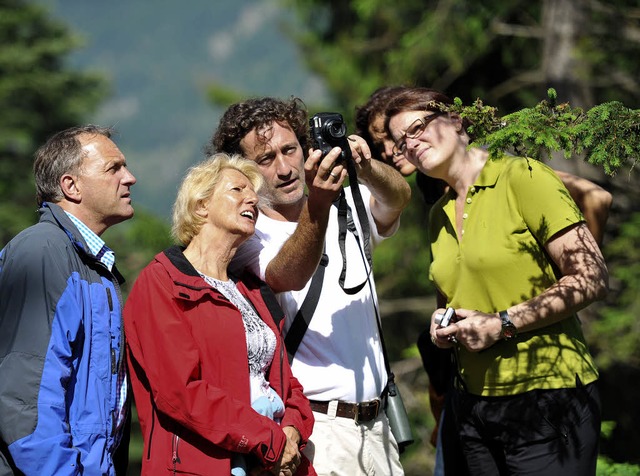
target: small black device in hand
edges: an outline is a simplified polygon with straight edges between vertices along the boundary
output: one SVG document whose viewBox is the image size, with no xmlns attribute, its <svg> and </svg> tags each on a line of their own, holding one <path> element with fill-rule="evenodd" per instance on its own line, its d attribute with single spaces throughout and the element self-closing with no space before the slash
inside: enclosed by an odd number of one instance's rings
<svg viewBox="0 0 640 476">
<path fill-rule="evenodd" d="M 324 112 L 316 114 L 310 118 L 310 130 L 313 147 L 321 150 L 324 158 L 335 146 L 342 148 L 341 154 L 335 163 L 343 163 L 351 158 L 351 150 L 348 142 L 346 126 L 342 115 L 338 113 Z"/>
<path fill-rule="evenodd" d="M 436 314 L 434 319 L 436 324 L 441 328 L 446 327 L 450 324 L 452 320 L 455 315 L 455 310 L 450 307 L 446 309 L 444 314 L 440 313 Z"/>
</svg>

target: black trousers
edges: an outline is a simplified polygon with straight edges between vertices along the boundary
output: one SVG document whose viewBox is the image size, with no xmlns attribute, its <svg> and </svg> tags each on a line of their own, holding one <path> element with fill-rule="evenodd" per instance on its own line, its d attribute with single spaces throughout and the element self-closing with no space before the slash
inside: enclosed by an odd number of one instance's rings
<svg viewBox="0 0 640 476">
<path fill-rule="evenodd" d="M 453 414 L 470 475 L 497 475 L 584 476 L 595 475 L 601 419 L 600 399 L 596 384 L 580 385 L 576 388 L 549 390 L 537 390 L 509 397 L 480 397 L 455 388 L 452 397 Z"/>
</svg>

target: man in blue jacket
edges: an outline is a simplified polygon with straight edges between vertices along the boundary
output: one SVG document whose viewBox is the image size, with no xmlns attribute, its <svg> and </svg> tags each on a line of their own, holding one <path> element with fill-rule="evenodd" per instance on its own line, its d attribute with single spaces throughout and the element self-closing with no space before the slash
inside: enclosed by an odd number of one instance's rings
<svg viewBox="0 0 640 476">
<path fill-rule="evenodd" d="M 0 253 L 0 474 L 53 475 L 114 475 L 126 472 L 129 411 L 120 287 L 123 280 L 114 265 L 115 256 L 100 237 L 106 229 L 134 216 L 129 189 L 137 181 L 128 169 L 125 157 L 111 140 L 111 130 L 96 126 L 82 126 L 56 133 L 36 152 L 34 170 L 40 218 L 39 223 L 19 233 Z"/>
</svg>

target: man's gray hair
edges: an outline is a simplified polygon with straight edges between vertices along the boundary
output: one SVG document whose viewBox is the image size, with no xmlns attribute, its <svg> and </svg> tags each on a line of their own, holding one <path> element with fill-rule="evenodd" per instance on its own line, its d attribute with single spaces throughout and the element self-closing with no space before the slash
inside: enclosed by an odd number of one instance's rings
<svg viewBox="0 0 640 476">
<path fill-rule="evenodd" d="M 82 150 L 82 144 L 78 138 L 81 134 L 100 135 L 110 138 L 114 132 L 111 128 L 94 125 L 84 125 L 70 128 L 57 133 L 50 137 L 45 144 L 40 147 L 35 154 L 34 173 L 36 188 L 36 199 L 39 206 L 45 202 L 59 203 L 64 197 L 60 185 L 60 178 L 67 173 L 78 173 L 84 158 Z"/>
</svg>

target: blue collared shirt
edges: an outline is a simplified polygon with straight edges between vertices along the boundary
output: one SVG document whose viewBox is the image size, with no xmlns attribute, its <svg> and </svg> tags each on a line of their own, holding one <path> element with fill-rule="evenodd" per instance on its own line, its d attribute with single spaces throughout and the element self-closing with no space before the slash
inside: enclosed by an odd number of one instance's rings
<svg viewBox="0 0 640 476">
<path fill-rule="evenodd" d="M 86 242 L 91 253 L 111 271 L 113 268 L 115 261 L 115 253 L 106 245 L 104 241 L 80 220 L 69 212 L 65 211 L 80 233 Z"/>
</svg>

